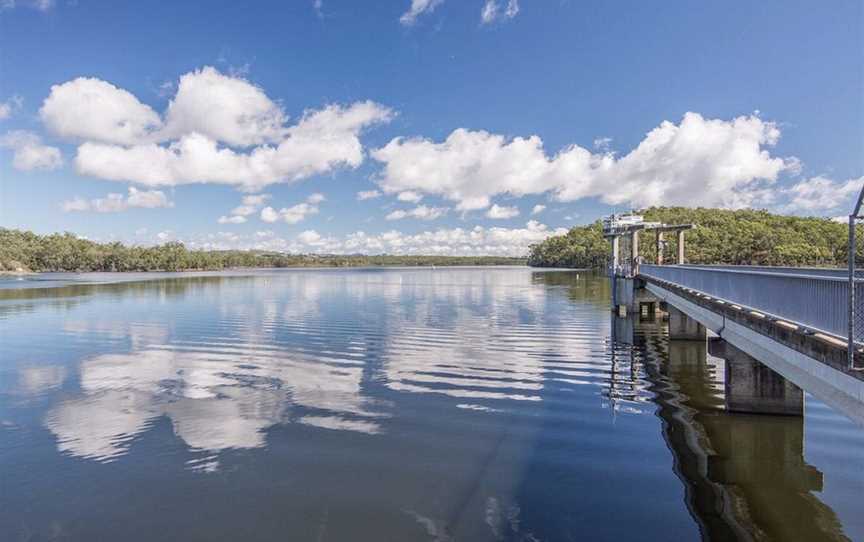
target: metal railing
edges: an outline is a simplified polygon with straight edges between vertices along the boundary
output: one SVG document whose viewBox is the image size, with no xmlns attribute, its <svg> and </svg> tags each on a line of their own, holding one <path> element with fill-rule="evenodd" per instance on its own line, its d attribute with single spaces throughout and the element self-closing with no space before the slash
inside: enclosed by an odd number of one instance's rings
<svg viewBox="0 0 864 542">
<path fill-rule="evenodd" d="M 861 210 L 864 199 L 864 187 L 862 187 L 853 210 L 848 217 L 847 262 L 847 280 L 849 285 L 847 291 L 847 352 L 849 368 L 854 370 L 859 369 L 864 370 L 864 367 L 856 367 L 855 360 L 855 344 L 860 341 L 860 334 L 864 324 L 864 311 L 860 305 L 862 299 L 855 284 L 859 275 L 858 266 L 860 250 L 857 231 L 862 221 Z"/>
<path fill-rule="evenodd" d="M 752 269 L 727 266 L 661 266 L 642 264 L 639 271 L 640 275 L 663 280 L 803 326 L 812 330 L 829 334 L 847 340 L 850 332 L 848 303 L 850 298 L 850 281 L 843 271 L 823 270 L 820 274 L 809 268 L 800 268 L 798 274 L 788 267 L 779 272 L 770 271 L 766 268 Z M 856 278 L 854 284 L 855 313 L 864 314 L 864 279 Z M 864 343 L 864 325 L 857 325 L 853 316 L 852 335 L 853 341 L 858 344 Z"/>
<path fill-rule="evenodd" d="M 809 267 L 764 266 L 738 265 L 711 265 L 685 264 L 677 267 L 716 269 L 726 269 L 736 271 L 741 271 L 764 272 L 775 274 L 786 274 L 848 278 L 849 271 L 845 268 Z M 864 278 L 864 270 L 860 269 L 856 269 L 855 274 L 857 278 Z"/>
</svg>

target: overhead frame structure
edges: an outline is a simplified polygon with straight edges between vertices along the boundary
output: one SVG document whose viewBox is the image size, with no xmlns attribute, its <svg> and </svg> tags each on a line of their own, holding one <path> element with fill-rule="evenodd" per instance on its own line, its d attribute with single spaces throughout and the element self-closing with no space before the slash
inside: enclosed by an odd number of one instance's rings
<svg viewBox="0 0 864 542">
<path fill-rule="evenodd" d="M 634 276 L 638 273 L 639 257 L 639 231 L 655 231 L 656 264 L 663 265 L 663 251 L 664 233 L 675 232 L 677 236 L 677 253 L 676 264 L 684 264 L 685 231 L 695 228 L 694 224 L 670 225 L 650 222 L 645 223 L 628 225 L 614 228 L 604 231 L 604 238 L 610 239 L 612 255 L 610 275 L 619 275 L 622 270 L 625 276 Z M 620 237 L 630 237 L 630 257 L 627 266 L 622 266 L 619 257 Z"/>
</svg>

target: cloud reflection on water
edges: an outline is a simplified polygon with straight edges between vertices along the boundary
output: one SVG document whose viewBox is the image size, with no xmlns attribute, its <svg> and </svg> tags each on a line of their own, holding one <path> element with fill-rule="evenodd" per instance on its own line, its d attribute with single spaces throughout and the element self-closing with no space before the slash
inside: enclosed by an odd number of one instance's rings
<svg viewBox="0 0 864 542">
<path fill-rule="evenodd" d="M 115 460 L 129 451 L 132 440 L 165 416 L 176 434 L 190 449 L 214 453 L 229 449 L 259 448 L 266 445 L 266 431 L 277 424 L 298 423 L 325 429 L 373 434 L 384 432 L 383 420 L 396 414 L 390 401 L 373 391 L 376 382 L 395 392 L 429 393 L 461 399 L 453 406 L 492 413 L 501 411 L 495 401 L 542 401 L 544 388 L 551 380 L 562 386 L 601 384 L 609 377 L 603 352 L 591 352 L 590 337 L 598 331 L 545 325 L 561 311 L 560 301 L 540 284 L 526 286 L 523 279 L 504 273 L 469 273 L 459 278 L 427 271 L 402 273 L 288 274 L 245 280 L 235 289 L 221 287 L 201 292 L 206 309 L 194 316 L 179 312 L 166 324 L 121 318 L 70 319 L 63 328 L 68 335 L 105 335 L 115 344 L 128 344 L 129 352 L 95 355 L 81 361 L 77 367 L 81 393 L 56 403 L 45 417 L 45 426 L 56 436 L 59 450 L 75 456 L 102 461 Z M 190 327 L 185 334 L 175 328 Z"/>
</svg>

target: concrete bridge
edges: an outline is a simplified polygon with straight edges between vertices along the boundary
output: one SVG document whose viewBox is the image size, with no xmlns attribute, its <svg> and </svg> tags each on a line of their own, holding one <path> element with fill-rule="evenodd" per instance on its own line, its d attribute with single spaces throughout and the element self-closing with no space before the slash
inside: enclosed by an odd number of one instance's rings
<svg viewBox="0 0 864 542">
<path fill-rule="evenodd" d="M 697 266 L 684 263 L 684 232 L 693 226 L 661 226 L 657 227 L 658 240 L 663 231 L 675 231 L 678 235 L 676 265 L 662 265 L 662 247 L 657 240 L 657 264 L 644 264 L 638 253 L 638 230 L 611 232 L 613 253 L 611 273 L 614 309 L 623 317 L 628 313 L 645 314 L 659 312 L 668 315 L 669 340 L 707 341 L 710 353 L 726 359 L 726 406 L 729 411 L 772 414 L 803 415 L 805 390 L 864 427 L 864 343 L 849 340 L 849 293 L 853 281 L 857 305 L 864 305 L 864 277 L 850 281 L 846 270 L 777 267 L 733 266 Z M 625 258 L 620 253 L 622 244 L 626 245 Z M 854 351 L 849 357 L 850 341 Z M 626 235 L 624 244 L 618 240 Z"/>
</svg>

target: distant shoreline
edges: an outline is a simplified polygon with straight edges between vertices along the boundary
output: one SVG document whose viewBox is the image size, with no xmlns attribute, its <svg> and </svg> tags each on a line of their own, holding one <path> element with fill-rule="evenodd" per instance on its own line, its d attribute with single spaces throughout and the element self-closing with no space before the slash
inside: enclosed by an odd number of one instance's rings
<svg viewBox="0 0 864 542">
<path fill-rule="evenodd" d="M 0 277 L 0 299 L 10 299 L 30 290 L 51 289 L 70 287 L 100 287 L 123 284 L 141 283 L 155 281 L 171 281 L 243 278 L 255 278 L 279 280 L 282 271 L 286 276 L 290 273 L 323 273 L 360 272 L 415 272 L 434 274 L 462 270 L 466 272 L 500 271 L 527 271 L 544 273 L 567 272 L 591 272 L 591 269 L 551 268 L 534 268 L 524 265 L 469 265 L 427 266 L 416 265 L 408 266 L 390 265 L 358 266 L 320 267 L 308 266 L 252 268 L 248 267 L 242 268 L 213 270 L 158 271 L 136 272 L 46 272 L 23 274 L 3 273 Z"/>
<path fill-rule="evenodd" d="M 247 271 L 310 270 L 367 269 L 426 269 L 513 268 L 526 268 L 543 270 L 592 271 L 590 268 L 579 269 L 573 268 L 540 268 L 528 266 L 524 261 L 510 263 L 478 263 L 464 264 L 460 263 L 438 264 L 359 264 L 337 265 L 293 265 L 276 267 L 272 266 L 263 267 L 247 266 L 212 269 L 192 269 L 170 270 L 153 269 L 148 270 L 108 271 L 86 271 L 66 270 L 34 271 L 8 271 L 0 270 L 0 278 L 34 278 L 50 275 L 75 275 L 88 276 L 109 274 L 114 275 L 130 275 L 187 274 L 191 275 L 205 273 L 235 273 Z"/>
<path fill-rule="evenodd" d="M 218 268 L 157 269 L 137 270 L 133 269 L 129 270 L 46 270 L 38 271 L 24 270 L 18 271 L 0 270 L 0 277 L 31 277 L 50 274 L 73 274 L 80 275 L 115 274 L 201 273 L 233 272 L 252 271 L 262 271 L 286 269 L 363 269 L 388 268 L 392 269 L 431 268 L 470 268 L 493 267 L 528 267 L 526 259 L 514 259 L 514 262 L 492 263 L 463 263 L 459 262 L 445 263 L 388 263 L 384 264 L 366 263 L 351 263 L 335 265 L 316 264 L 306 265 L 260 266 L 242 266 Z M 476 260 L 477 258 L 465 257 L 469 260 Z M 587 270 L 585 269 L 569 269 L 573 270 Z"/>
<path fill-rule="evenodd" d="M 258 250 L 202 250 L 190 249 L 176 241 L 154 246 L 125 245 L 121 243 L 97 243 L 69 233 L 41 235 L 25 231 L 0 228 L 0 272 L 5 276 L 23 276 L 27 272 L 65 272 L 76 273 L 99 272 L 172 272 L 283 268 L 326 267 L 377 267 L 402 266 L 409 267 L 426 266 L 527 265 L 527 257 L 499 256 L 398 255 L 394 254 L 365 255 L 361 254 L 290 254 L 281 252 Z"/>
</svg>

